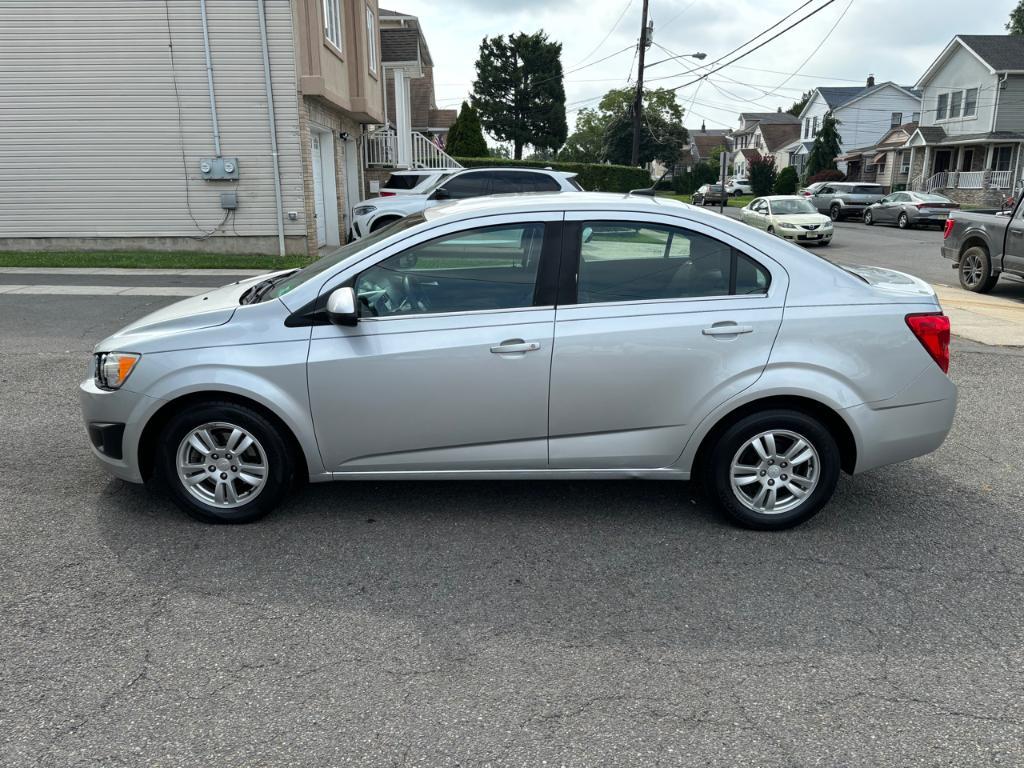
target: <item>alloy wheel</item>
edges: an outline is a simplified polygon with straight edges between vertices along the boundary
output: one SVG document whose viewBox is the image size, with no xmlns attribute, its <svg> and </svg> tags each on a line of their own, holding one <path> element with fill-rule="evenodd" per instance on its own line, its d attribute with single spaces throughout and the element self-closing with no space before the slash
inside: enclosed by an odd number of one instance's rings
<svg viewBox="0 0 1024 768">
<path fill-rule="evenodd" d="M 813 492 L 818 484 L 820 472 L 820 459 L 817 451 L 808 439 L 795 432 L 787 430 L 770 430 L 758 434 L 745 442 L 735 454 L 730 467 L 730 481 L 733 494 L 743 506 L 759 514 L 773 515 L 789 512 L 802 504 Z"/>
<path fill-rule="evenodd" d="M 227 422 L 208 422 L 190 430 L 181 441 L 177 450 L 176 463 L 178 478 L 190 495 L 208 505 L 224 509 L 238 508 L 250 502 L 258 496 L 266 484 L 269 466 L 266 454 L 260 442 L 246 429 Z"/>
<path fill-rule="evenodd" d="M 971 253 L 967 253 L 961 258 L 960 267 L 960 272 L 963 283 L 968 287 L 973 288 L 979 285 L 984 278 L 984 267 L 981 260 L 977 255 Z"/>
</svg>

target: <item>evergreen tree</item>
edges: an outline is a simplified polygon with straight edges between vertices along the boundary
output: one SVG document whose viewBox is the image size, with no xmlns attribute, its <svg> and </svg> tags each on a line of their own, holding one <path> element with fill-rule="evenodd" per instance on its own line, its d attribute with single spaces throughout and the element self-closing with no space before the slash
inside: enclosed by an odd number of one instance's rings
<svg viewBox="0 0 1024 768">
<path fill-rule="evenodd" d="M 800 99 L 794 102 L 785 112 L 798 117 L 806 105 L 813 91 L 805 91 Z"/>
<path fill-rule="evenodd" d="M 773 155 L 765 155 L 750 161 L 748 165 L 748 177 L 754 194 L 758 196 L 771 194 L 776 178 L 775 160 Z"/>
<path fill-rule="evenodd" d="M 774 187 L 774 194 L 791 195 L 796 193 L 799 185 L 799 178 L 796 169 L 792 166 L 787 166 L 779 171 Z"/>
<path fill-rule="evenodd" d="M 823 118 L 822 125 L 817 134 L 809 154 L 805 172 L 808 177 L 827 169 L 836 169 L 835 158 L 840 154 L 842 138 L 838 132 L 838 122 L 829 111 Z"/>
<path fill-rule="evenodd" d="M 557 150 L 564 144 L 568 133 L 565 112 L 565 97 L 562 66 L 560 60 L 561 44 L 549 40 L 542 30 L 530 35 L 522 33 L 482 39 L 476 67 L 477 77 L 473 84 L 472 102 L 485 129 L 495 140 L 512 142 L 514 158 L 521 160 L 524 146 L 531 145 L 535 148 Z"/>
<path fill-rule="evenodd" d="M 488 149 L 483 134 L 479 118 L 471 105 L 463 101 L 456 122 L 450 127 L 444 150 L 450 155 L 458 157 L 488 157 Z"/>
<path fill-rule="evenodd" d="M 1024 0 L 1020 0 L 1014 9 L 1010 12 L 1009 20 L 1005 26 L 1010 35 L 1019 36 L 1024 35 Z"/>
</svg>

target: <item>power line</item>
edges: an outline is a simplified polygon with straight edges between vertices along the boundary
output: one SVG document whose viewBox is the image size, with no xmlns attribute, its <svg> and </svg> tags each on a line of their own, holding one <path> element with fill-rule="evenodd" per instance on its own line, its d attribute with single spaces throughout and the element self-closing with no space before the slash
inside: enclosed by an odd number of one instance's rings
<svg viewBox="0 0 1024 768">
<path fill-rule="evenodd" d="M 827 7 L 837 0 L 826 0 L 826 2 L 810 13 L 756 46 L 746 51 L 738 56 L 734 59 L 719 66 L 703 75 L 702 78 L 705 78 L 721 69 L 731 65 L 777 39 L 795 27 L 801 24 Z M 674 87 L 672 90 L 678 90 L 696 82 L 701 78 L 682 85 Z M 751 42 L 765 33 L 763 32 L 749 42 Z M 772 27 L 777 26 L 777 23 Z"/>
<path fill-rule="evenodd" d="M 584 63 L 599 50 L 615 31 L 625 16 L 632 4 L 633 0 L 628 0 L 625 6 L 613 25 L 605 36 L 589 53 L 574 66 Z"/>
</svg>

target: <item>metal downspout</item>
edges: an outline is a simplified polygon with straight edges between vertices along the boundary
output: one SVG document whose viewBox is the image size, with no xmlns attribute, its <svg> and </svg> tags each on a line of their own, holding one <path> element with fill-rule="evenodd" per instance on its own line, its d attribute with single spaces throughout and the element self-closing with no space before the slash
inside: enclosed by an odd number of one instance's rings
<svg viewBox="0 0 1024 768">
<path fill-rule="evenodd" d="M 268 111 L 268 126 L 270 135 L 273 166 L 279 256 L 286 256 L 285 245 L 284 218 L 281 184 L 281 178 L 271 74 L 266 19 L 265 5 L 264 0 L 257 0 L 263 63 L 265 86 Z"/>
<path fill-rule="evenodd" d="M 214 86 L 213 71 L 208 25 L 206 0 L 200 0 L 200 5 L 205 58 L 212 125 L 215 153 L 218 158 L 222 156 L 220 138 L 220 133 Z"/>
</svg>

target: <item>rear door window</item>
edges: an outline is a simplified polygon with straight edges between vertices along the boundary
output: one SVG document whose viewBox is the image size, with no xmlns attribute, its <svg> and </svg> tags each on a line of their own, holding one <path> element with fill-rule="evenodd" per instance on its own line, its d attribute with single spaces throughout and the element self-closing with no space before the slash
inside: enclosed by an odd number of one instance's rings
<svg viewBox="0 0 1024 768">
<path fill-rule="evenodd" d="M 493 174 L 486 172 L 474 172 L 455 176 L 449 179 L 441 185 L 448 193 L 449 199 L 463 199 L 487 195 L 492 193 Z"/>
<path fill-rule="evenodd" d="M 577 303 L 627 302 L 657 299 L 679 299 L 759 293 L 766 293 L 770 282 L 769 273 L 750 258 L 724 243 L 703 234 L 681 228 L 630 222 L 583 222 L 581 230 L 580 257 L 577 279 Z"/>
</svg>

